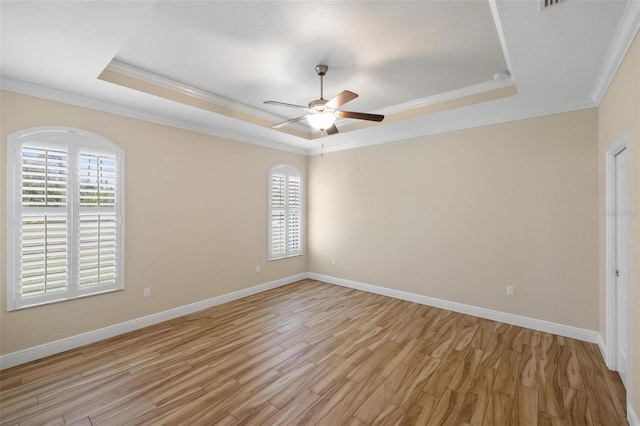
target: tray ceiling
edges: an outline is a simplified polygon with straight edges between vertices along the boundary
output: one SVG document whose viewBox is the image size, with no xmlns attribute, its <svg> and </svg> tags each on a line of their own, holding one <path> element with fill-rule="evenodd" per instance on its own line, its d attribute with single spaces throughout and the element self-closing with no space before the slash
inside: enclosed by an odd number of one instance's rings
<svg viewBox="0 0 640 426">
<path fill-rule="evenodd" d="M 75 96 L 76 103 L 254 143 L 301 152 L 316 152 L 322 143 L 328 150 L 385 142 L 466 126 L 597 105 L 594 95 L 623 24 L 630 20 L 637 30 L 637 6 L 625 0 L 567 1 L 541 12 L 537 1 L 459 1 L 281 2 L 277 1 L 27 2 L 1 2 L 2 61 L 0 67 L 3 88 L 48 97 Z M 300 115 L 298 111 L 262 104 L 267 99 L 304 105 L 319 97 L 319 80 L 313 68 L 320 63 L 330 65 L 323 90 L 328 99 L 345 88 L 361 95 L 344 109 L 387 114 L 380 125 L 345 119 L 338 120 L 339 134 L 321 138 L 304 123 L 280 130 L 270 128 L 274 123 Z M 512 74 L 508 80 L 495 81 L 492 75 L 507 70 Z M 627 39 L 635 35 L 633 25 L 623 34 Z"/>
</svg>

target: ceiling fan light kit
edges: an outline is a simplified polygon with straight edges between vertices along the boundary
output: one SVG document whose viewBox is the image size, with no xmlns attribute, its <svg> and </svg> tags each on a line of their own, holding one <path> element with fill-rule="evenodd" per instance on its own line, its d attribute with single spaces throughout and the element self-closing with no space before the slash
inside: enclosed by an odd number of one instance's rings
<svg viewBox="0 0 640 426">
<path fill-rule="evenodd" d="M 333 111 L 326 110 L 321 112 L 317 112 L 306 116 L 307 121 L 309 122 L 311 126 L 318 130 L 325 130 L 332 126 L 337 118 Z"/>
<path fill-rule="evenodd" d="M 329 135 L 338 133 L 335 123 L 337 117 L 348 118 L 379 122 L 384 119 L 384 115 L 345 111 L 338 110 L 339 107 L 358 97 L 356 93 L 346 90 L 344 90 L 330 100 L 323 99 L 323 78 L 326 74 L 329 66 L 320 64 L 315 67 L 316 72 L 320 79 L 320 98 L 309 102 L 308 107 L 287 103 L 275 101 L 264 101 L 265 104 L 275 105 L 306 110 L 307 114 L 273 125 L 272 128 L 279 128 L 306 118 L 310 125 L 317 130 L 324 131 Z"/>
</svg>

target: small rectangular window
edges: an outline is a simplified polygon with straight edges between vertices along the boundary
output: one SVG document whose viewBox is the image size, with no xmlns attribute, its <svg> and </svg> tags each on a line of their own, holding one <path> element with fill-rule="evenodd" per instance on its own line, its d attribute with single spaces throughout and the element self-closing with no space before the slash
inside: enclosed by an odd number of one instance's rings
<svg viewBox="0 0 640 426">
<path fill-rule="evenodd" d="M 299 171 L 288 165 L 280 165 L 271 169 L 269 175 L 269 260 L 273 260 L 302 254 L 302 177 Z"/>
</svg>

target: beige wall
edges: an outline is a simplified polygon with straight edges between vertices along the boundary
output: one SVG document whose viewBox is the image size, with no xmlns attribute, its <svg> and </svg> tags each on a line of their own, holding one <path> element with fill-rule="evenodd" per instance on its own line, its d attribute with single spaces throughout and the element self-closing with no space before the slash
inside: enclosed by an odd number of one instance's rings
<svg viewBox="0 0 640 426">
<path fill-rule="evenodd" d="M 592 330 L 598 330 L 598 240 L 597 109 L 590 109 L 333 153 L 311 158 L 309 164 L 309 270 L 313 272 Z M 516 297 L 505 296 L 505 285 L 516 286 Z"/>
<path fill-rule="evenodd" d="M 5 354 L 140 317 L 303 272 L 307 270 L 306 256 L 267 262 L 267 229 L 268 169 L 283 162 L 294 165 L 306 176 L 306 157 L 231 141 L 187 131 L 7 92 L 1 92 L 0 177 L 0 353 Z M 104 136 L 125 150 L 126 161 L 126 271 L 124 291 L 6 313 L 6 144 L 8 134 L 27 128 L 47 125 L 66 126 L 80 128 Z M 151 287 L 152 297 L 143 299 L 143 287 Z M 261 264 L 261 273 L 255 273 L 255 264 Z"/>
<path fill-rule="evenodd" d="M 631 233 L 630 238 L 630 310 L 631 314 L 630 355 L 629 363 L 631 367 L 630 385 L 628 390 L 635 413 L 640 416 L 640 241 L 640 37 L 637 36 L 607 91 L 599 107 L 599 184 L 600 268 L 599 290 L 600 298 L 600 325 L 599 330 L 606 340 L 605 303 L 605 210 L 605 153 L 609 147 L 619 139 L 625 132 L 629 132 L 630 210 Z"/>
<path fill-rule="evenodd" d="M 627 130 L 631 136 L 631 200 L 633 212 L 640 211 L 639 161 L 640 107 L 640 43 L 636 40 L 598 110 L 585 110 L 334 153 L 319 157 L 305 157 L 7 92 L 1 92 L 0 109 L 0 354 L 5 354 L 310 270 L 314 272 L 602 332 L 604 338 L 604 150 Z M 6 313 L 6 136 L 18 130 L 47 125 L 78 127 L 104 136 L 124 149 L 126 157 L 126 290 L 115 293 Z M 283 161 L 297 166 L 307 178 L 308 243 L 305 256 L 267 263 L 267 170 Z M 640 218 L 632 215 L 632 323 L 640 324 Z M 640 368 L 634 370 L 630 389 L 636 413 L 640 412 Z M 639 364 L 640 340 L 637 328 L 632 333 L 632 363 Z M 516 286 L 516 297 L 504 295 L 507 284 Z M 216 182 L 229 183 L 229 175 L 237 179 L 229 190 Z M 152 298 L 142 298 L 143 287 L 152 287 Z M 263 272 L 255 273 L 255 264 L 260 264 Z"/>
</svg>

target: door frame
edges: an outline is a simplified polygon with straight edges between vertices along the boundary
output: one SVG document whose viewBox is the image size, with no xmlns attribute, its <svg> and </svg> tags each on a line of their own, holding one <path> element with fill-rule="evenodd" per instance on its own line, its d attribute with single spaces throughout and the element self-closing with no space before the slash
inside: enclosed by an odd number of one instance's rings
<svg viewBox="0 0 640 426">
<path fill-rule="evenodd" d="M 606 255 L 605 274 L 606 296 L 606 309 L 605 313 L 606 327 L 606 365 L 611 370 L 617 371 L 617 353 L 616 282 L 616 218 L 614 213 L 616 209 L 616 165 L 615 157 L 625 149 L 629 150 L 629 132 L 626 132 L 607 149 L 605 156 L 605 215 Z M 627 365 L 627 373 L 630 377 L 631 365 Z"/>
</svg>

